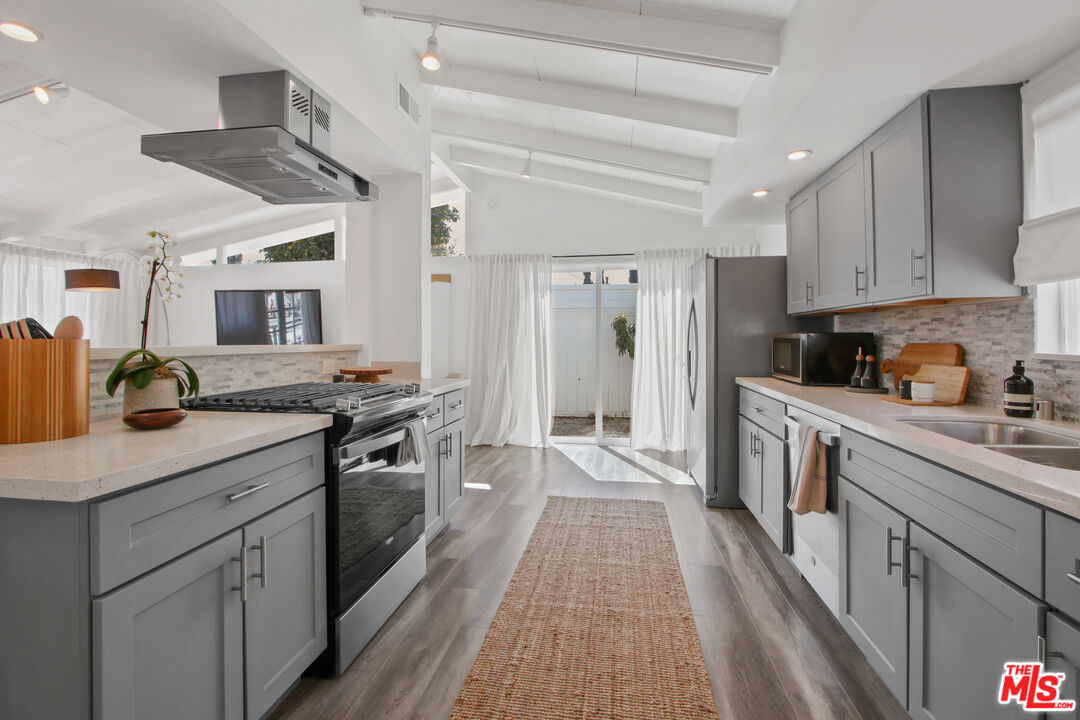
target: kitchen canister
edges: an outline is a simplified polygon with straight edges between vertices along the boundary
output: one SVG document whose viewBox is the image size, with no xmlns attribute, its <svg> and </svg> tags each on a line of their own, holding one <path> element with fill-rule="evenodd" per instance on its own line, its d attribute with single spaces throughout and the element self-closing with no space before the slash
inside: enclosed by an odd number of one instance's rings
<svg viewBox="0 0 1080 720">
<path fill-rule="evenodd" d="M 911 383 L 911 400 L 916 403 L 932 403 L 935 399 L 935 383 L 932 381 L 913 381 Z"/>
<path fill-rule="evenodd" d="M 62 439 L 87 434 L 89 430 L 89 339 L 9 339 L 0 341 L 0 444 L 28 443 Z"/>
</svg>

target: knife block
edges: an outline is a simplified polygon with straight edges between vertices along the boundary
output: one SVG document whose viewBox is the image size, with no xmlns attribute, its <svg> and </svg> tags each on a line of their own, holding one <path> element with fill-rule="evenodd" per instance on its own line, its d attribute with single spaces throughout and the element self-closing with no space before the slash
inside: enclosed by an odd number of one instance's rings
<svg viewBox="0 0 1080 720">
<path fill-rule="evenodd" d="M 89 340 L 26 339 L 22 340 L 0 340 L 0 444 L 32 443 L 79 436 L 89 433 Z"/>
</svg>

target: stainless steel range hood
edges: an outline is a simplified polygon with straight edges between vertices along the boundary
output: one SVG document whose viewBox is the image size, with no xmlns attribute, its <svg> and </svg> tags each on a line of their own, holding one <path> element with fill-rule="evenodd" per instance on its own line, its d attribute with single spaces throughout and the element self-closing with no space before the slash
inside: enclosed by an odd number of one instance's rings
<svg viewBox="0 0 1080 720">
<path fill-rule="evenodd" d="M 331 125 L 331 104 L 284 70 L 273 72 L 221 77 L 219 81 L 219 129 L 142 136 L 141 153 L 164 162 L 173 162 L 253 193 L 272 204 L 293 204 L 375 200 L 377 196 L 377 187 L 330 157 Z"/>
</svg>

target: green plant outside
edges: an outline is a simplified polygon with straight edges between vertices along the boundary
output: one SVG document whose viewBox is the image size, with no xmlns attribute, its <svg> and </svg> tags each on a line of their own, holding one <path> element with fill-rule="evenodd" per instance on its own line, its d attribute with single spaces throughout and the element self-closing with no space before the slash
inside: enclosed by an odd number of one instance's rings
<svg viewBox="0 0 1080 720">
<path fill-rule="evenodd" d="M 636 334 L 636 323 L 629 320 L 625 313 L 619 313 L 612 319 L 611 324 L 616 336 L 616 347 L 619 356 L 628 355 L 632 359 L 634 358 Z"/>
</svg>

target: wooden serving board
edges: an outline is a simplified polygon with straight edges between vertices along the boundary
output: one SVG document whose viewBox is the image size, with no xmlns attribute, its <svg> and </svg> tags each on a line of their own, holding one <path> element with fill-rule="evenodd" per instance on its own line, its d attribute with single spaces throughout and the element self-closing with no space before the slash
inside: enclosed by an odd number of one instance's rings
<svg viewBox="0 0 1080 720">
<path fill-rule="evenodd" d="M 882 398 L 883 400 L 904 405 L 919 406 L 953 406 L 956 404 L 936 400 L 930 403 L 922 402 L 918 402 L 908 399 L 901 398 L 897 396 L 887 396 Z"/>
<path fill-rule="evenodd" d="M 906 375 L 902 379 L 934 381 L 935 385 L 935 400 L 957 405 L 963 404 L 970 379 L 971 370 L 967 367 L 930 364 L 923 364 L 915 375 Z"/>
<path fill-rule="evenodd" d="M 899 390 L 899 382 L 905 375 L 917 373 L 922 365 L 926 364 L 950 366 L 958 366 L 962 364 L 963 358 L 963 350 L 960 345 L 952 343 L 908 343 L 901 350 L 896 360 L 884 359 L 881 364 L 882 373 L 893 372 L 894 390 Z"/>
</svg>

